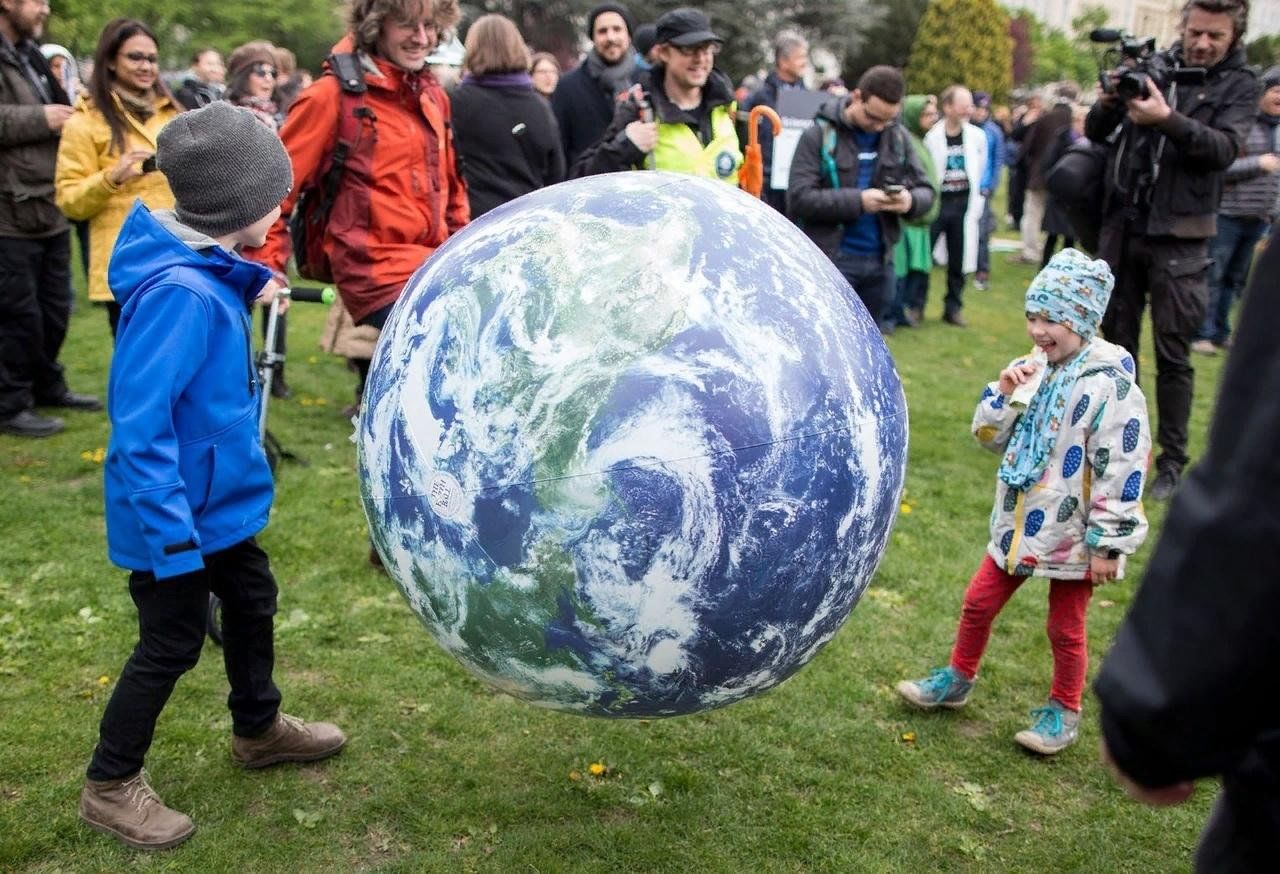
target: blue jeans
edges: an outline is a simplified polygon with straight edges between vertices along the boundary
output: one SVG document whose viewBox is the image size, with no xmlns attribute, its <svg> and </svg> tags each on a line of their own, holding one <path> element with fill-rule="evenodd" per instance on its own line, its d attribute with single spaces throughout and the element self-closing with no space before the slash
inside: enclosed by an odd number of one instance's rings
<svg viewBox="0 0 1280 874">
<path fill-rule="evenodd" d="M 891 299 L 895 294 L 896 279 L 892 259 L 887 260 L 880 256 L 864 256 L 841 251 L 836 253 L 833 263 L 852 287 L 866 308 L 873 321 L 880 325 L 885 301 Z"/>
<path fill-rule="evenodd" d="M 1209 301 L 1205 317 L 1196 338 L 1210 341 L 1217 345 L 1224 345 L 1230 336 L 1229 316 L 1231 308 L 1246 279 L 1252 262 L 1255 246 L 1267 231 L 1268 221 L 1259 218 L 1237 217 L 1220 214 L 1217 218 L 1218 235 L 1209 243 L 1209 253 L 1213 261 L 1210 274 Z"/>
</svg>

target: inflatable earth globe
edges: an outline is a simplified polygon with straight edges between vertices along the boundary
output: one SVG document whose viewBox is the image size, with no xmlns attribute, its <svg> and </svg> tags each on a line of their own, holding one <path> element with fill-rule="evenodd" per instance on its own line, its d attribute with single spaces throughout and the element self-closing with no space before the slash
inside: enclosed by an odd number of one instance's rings
<svg viewBox="0 0 1280 874">
<path fill-rule="evenodd" d="M 488 213 L 446 242 L 411 279 L 380 336 L 365 392 L 357 437 L 362 498 L 372 537 L 388 571 L 435 639 L 473 673 L 514 696 L 554 709 L 611 717 L 668 717 L 721 706 L 775 686 L 809 661 L 839 629 L 867 586 L 886 545 L 903 490 L 908 426 L 901 381 L 875 323 L 828 259 L 782 215 L 726 184 L 662 173 L 635 172 L 592 177 L 539 190 Z"/>
</svg>

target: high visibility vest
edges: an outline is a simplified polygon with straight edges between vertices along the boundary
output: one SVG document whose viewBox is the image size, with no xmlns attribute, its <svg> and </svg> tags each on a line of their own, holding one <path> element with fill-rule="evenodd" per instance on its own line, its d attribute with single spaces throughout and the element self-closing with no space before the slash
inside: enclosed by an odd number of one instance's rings
<svg viewBox="0 0 1280 874">
<path fill-rule="evenodd" d="M 653 153 L 655 170 L 689 174 L 736 184 L 743 159 L 734 122 L 736 112 L 735 104 L 715 106 L 711 111 L 712 140 L 705 146 L 689 126 L 683 123 L 659 123 L 658 128 L 658 140 Z"/>
</svg>

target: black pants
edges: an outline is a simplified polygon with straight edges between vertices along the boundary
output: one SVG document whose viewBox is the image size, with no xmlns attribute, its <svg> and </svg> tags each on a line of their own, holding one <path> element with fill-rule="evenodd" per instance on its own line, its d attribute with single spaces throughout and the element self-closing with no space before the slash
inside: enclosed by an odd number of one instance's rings
<svg viewBox="0 0 1280 874">
<path fill-rule="evenodd" d="M 245 737 L 259 736 L 273 725 L 282 698 L 271 677 L 274 664 L 273 619 L 277 604 L 277 588 L 266 553 L 250 538 L 228 549 L 206 556 L 204 570 L 158 581 L 150 572 L 133 571 L 129 579 L 130 594 L 138 610 L 139 642 L 123 669 L 100 724 L 100 739 L 88 769 L 88 778 L 98 780 L 119 779 L 140 770 L 152 741 L 156 722 L 180 676 L 197 664 L 204 642 L 210 591 L 222 599 L 223 654 L 226 673 L 231 689 L 227 703 L 232 715 L 234 734 Z"/>
<path fill-rule="evenodd" d="M 1207 241 L 1128 234 L 1127 240 L 1120 223 L 1111 223 L 1102 230 L 1099 254 L 1109 263 L 1117 280 L 1101 327 L 1105 338 L 1126 348 L 1137 363 L 1142 315 L 1150 298 L 1156 366 L 1157 442 L 1161 451 L 1156 461 L 1157 470 L 1181 471 L 1188 461 L 1186 451 L 1195 375 L 1190 358 L 1190 343 L 1201 324 L 1207 306 L 1209 259 Z"/>
<path fill-rule="evenodd" d="M 891 291 L 890 282 L 896 282 L 892 260 L 886 261 L 883 256 L 862 256 L 839 252 L 833 258 L 833 263 L 853 288 L 874 322 L 880 324 L 886 298 Z"/>
<path fill-rule="evenodd" d="M 67 332 L 72 299 L 70 279 L 70 231 L 65 231 L 50 237 L 38 239 L 0 237 L 0 420 L 10 418 L 42 401 L 56 399 L 68 391 L 58 357 Z"/>
<path fill-rule="evenodd" d="M 963 306 L 963 293 L 965 282 L 964 266 L 965 218 L 968 206 L 968 196 L 943 196 L 939 213 L 931 229 L 931 247 L 935 245 L 939 237 L 945 235 L 948 261 L 947 270 L 947 290 L 944 305 L 944 314 L 951 315 L 959 313 Z"/>
</svg>

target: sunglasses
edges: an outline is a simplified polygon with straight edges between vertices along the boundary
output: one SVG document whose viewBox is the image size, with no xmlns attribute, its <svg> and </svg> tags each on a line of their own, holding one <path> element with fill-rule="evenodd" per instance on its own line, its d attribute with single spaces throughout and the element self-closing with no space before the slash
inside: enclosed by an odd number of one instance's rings
<svg viewBox="0 0 1280 874">
<path fill-rule="evenodd" d="M 124 57 L 129 61 L 136 64 L 141 64 L 158 65 L 159 61 L 159 54 L 148 54 L 136 51 L 124 53 Z"/>
<path fill-rule="evenodd" d="M 264 64 L 257 64 L 251 68 L 251 73 L 260 77 L 266 77 L 275 78 L 277 75 L 277 68 Z"/>
</svg>

